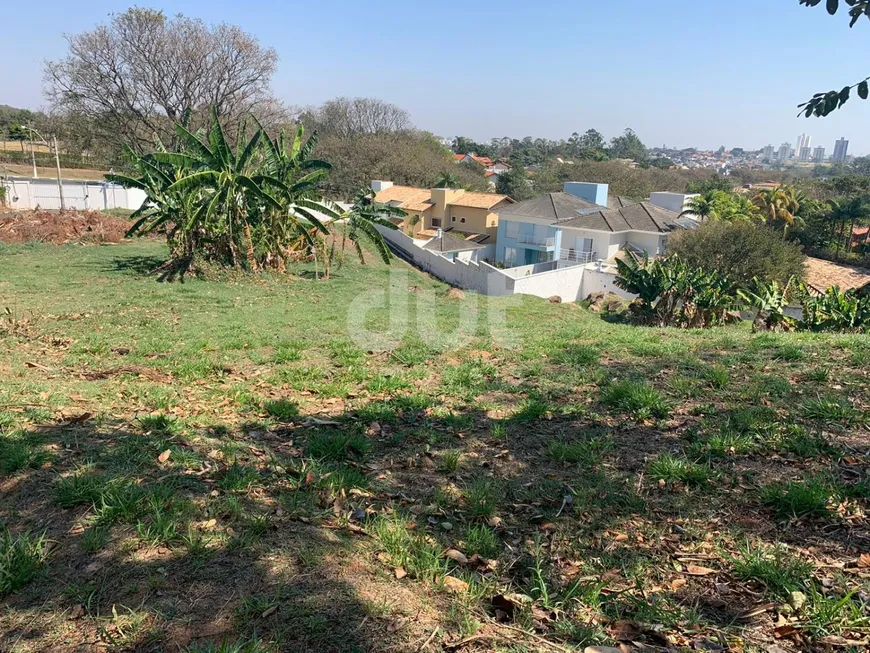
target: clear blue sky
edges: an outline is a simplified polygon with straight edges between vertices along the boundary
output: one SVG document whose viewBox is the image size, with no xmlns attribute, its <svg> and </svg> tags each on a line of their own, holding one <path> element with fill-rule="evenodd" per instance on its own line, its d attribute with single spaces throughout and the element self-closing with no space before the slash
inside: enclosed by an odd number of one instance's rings
<svg viewBox="0 0 870 653">
<path fill-rule="evenodd" d="M 292 105 L 315 104 L 339 95 L 379 97 L 409 110 L 416 125 L 443 136 L 466 135 L 476 138 L 539 136 L 561 139 L 594 126 L 610 138 L 630 125 L 648 145 L 755 148 L 795 140 L 804 131 L 831 153 L 836 137 L 850 138 L 850 153 L 870 153 L 870 102 L 853 101 L 827 119 L 797 119 L 795 106 L 815 92 L 855 82 L 870 73 L 870 20 L 849 29 L 844 15 L 829 17 L 822 7 L 807 9 L 794 0 L 502 0 L 494 2 L 389 0 L 320 0 L 316 3 L 275 0 L 179 0 L 172 2 L 141 0 L 140 4 L 217 22 L 236 23 L 279 52 L 280 64 L 273 86 L 277 95 Z M 46 104 L 41 91 L 42 61 L 65 54 L 63 33 L 85 30 L 130 6 L 125 2 L 47 0 L 33 7 L 4 12 L 0 59 L 6 63 L 0 83 L 0 103 L 37 108 Z"/>
</svg>

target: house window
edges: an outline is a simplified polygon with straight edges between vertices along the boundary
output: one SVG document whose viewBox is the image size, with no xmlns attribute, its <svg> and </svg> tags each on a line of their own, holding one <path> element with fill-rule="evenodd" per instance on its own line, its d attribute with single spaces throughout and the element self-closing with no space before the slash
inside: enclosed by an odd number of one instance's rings
<svg viewBox="0 0 870 653">
<path fill-rule="evenodd" d="M 451 219 L 452 222 L 455 222 L 456 221 L 456 217 L 454 216 L 452 216 Z"/>
<path fill-rule="evenodd" d="M 519 234 L 519 222 L 512 222 L 508 221 L 510 222 L 506 222 L 506 237 L 511 239 L 516 240 Z"/>
<path fill-rule="evenodd" d="M 504 255 L 504 261 L 506 265 L 510 266 L 514 265 L 516 258 L 516 248 L 506 247 Z"/>
<path fill-rule="evenodd" d="M 466 217 L 465 219 L 464 217 L 460 219 L 461 224 L 466 222 Z"/>
</svg>

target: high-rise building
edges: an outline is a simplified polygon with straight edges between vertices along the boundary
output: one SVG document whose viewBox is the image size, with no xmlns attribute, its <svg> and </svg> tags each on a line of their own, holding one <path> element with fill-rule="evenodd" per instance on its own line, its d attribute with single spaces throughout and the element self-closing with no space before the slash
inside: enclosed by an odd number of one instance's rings
<svg viewBox="0 0 870 653">
<path fill-rule="evenodd" d="M 825 147 L 817 146 L 813 152 L 813 161 L 818 162 L 822 162 L 825 157 Z"/>
<path fill-rule="evenodd" d="M 806 162 L 810 160 L 811 150 L 809 146 L 805 146 L 800 148 L 798 155 L 798 159 L 802 162 Z"/>
<path fill-rule="evenodd" d="M 792 152 L 791 144 L 785 141 L 780 147 L 777 156 L 777 160 L 780 162 L 784 162 L 791 158 Z"/>
<path fill-rule="evenodd" d="M 842 139 L 836 141 L 832 157 L 832 161 L 845 161 L 847 156 L 849 141 L 844 138 L 840 138 Z"/>
<path fill-rule="evenodd" d="M 805 134 L 801 134 L 797 139 L 796 150 L 799 154 L 804 147 L 811 147 L 811 137 Z"/>
<path fill-rule="evenodd" d="M 768 145 L 763 148 L 762 155 L 762 160 L 772 161 L 774 154 L 774 148 L 772 145 Z"/>
</svg>

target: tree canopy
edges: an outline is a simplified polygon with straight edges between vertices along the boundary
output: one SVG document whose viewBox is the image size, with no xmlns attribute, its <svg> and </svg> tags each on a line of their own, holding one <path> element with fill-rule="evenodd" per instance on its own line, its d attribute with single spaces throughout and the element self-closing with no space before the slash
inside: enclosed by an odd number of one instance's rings
<svg viewBox="0 0 870 653">
<path fill-rule="evenodd" d="M 775 281 L 785 284 L 791 278 L 803 279 L 805 275 L 804 264 L 806 259 L 799 244 L 786 240 L 781 233 L 762 225 L 745 222 L 730 222 L 713 220 L 696 229 L 677 232 L 669 236 L 668 251 L 677 254 L 690 265 L 717 271 L 740 283 L 748 283 L 755 277 L 765 281 Z"/>
<path fill-rule="evenodd" d="M 244 115 L 254 114 L 267 126 L 285 119 L 284 107 L 271 95 L 270 84 L 278 59 L 275 49 L 262 46 L 256 38 L 236 26 L 226 24 L 208 25 L 202 21 L 181 15 L 167 17 L 162 11 L 133 7 L 120 14 L 112 14 L 109 22 L 89 31 L 67 36 L 68 52 L 65 58 L 47 62 L 45 69 L 46 91 L 55 108 L 90 119 L 99 130 L 100 138 L 112 143 L 128 143 L 139 152 L 148 149 L 157 137 L 165 142 L 175 140 L 174 123 L 183 123 L 195 131 L 208 123 L 211 107 L 232 126 Z"/>
</svg>

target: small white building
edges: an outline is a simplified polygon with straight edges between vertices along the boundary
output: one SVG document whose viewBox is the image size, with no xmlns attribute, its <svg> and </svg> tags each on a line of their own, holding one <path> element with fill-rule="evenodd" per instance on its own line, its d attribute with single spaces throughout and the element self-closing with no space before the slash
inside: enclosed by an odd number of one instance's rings
<svg viewBox="0 0 870 653">
<path fill-rule="evenodd" d="M 680 214 L 688 208 L 689 200 L 698 196 L 698 194 L 688 194 L 668 192 L 654 192 L 650 194 L 649 203 L 673 212 Z"/>
<path fill-rule="evenodd" d="M 477 262 L 481 250 L 485 249 L 485 246 L 438 229 L 438 235 L 422 244 L 423 249 L 443 257 L 451 261 L 473 261 Z"/>
</svg>

